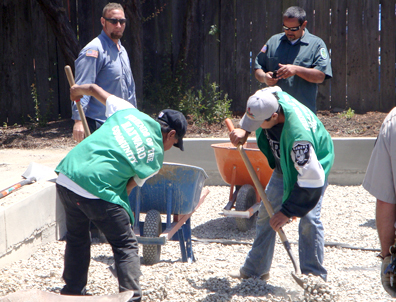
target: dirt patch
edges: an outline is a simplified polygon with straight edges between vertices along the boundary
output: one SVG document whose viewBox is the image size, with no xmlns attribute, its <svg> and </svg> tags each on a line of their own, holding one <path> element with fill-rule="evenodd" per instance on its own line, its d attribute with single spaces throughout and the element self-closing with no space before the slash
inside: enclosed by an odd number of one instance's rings
<svg viewBox="0 0 396 302">
<path fill-rule="evenodd" d="M 72 133 L 73 121 L 68 119 L 50 122 L 46 127 L 32 126 L 34 125 L 4 127 L 0 128 L 0 148 L 37 149 L 43 149 L 47 148 L 62 149 L 69 147 L 73 147 L 77 144 L 72 138 Z M 388 113 L 374 112 L 369 112 L 365 114 L 354 114 L 350 119 L 340 113 L 335 113 L 328 111 L 319 111 L 318 116 L 332 137 L 377 137 L 381 124 Z M 224 123 L 219 124 L 199 126 L 190 123 L 187 130 L 186 138 L 211 137 L 228 137 L 228 131 Z M 237 125 L 241 117 L 233 117 L 233 125 Z"/>
<path fill-rule="evenodd" d="M 378 112 L 369 112 L 365 114 L 355 114 L 350 118 L 345 117 L 342 113 L 335 113 L 328 111 L 319 111 L 318 114 L 319 119 L 321 120 L 325 127 L 332 137 L 377 137 L 381 126 L 384 120 L 388 113 Z"/>
<path fill-rule="evenodd" d="M 20 125 L 4 127 L 0 128 L 0 148 L 33 149 L 43 149 L 47 148 L 62 149 L 66 147 L 72 147 L 76 145 L 76 143 L 72 138 L 71 134 L 72 134 L 73 121 L 69 119 L 65 120 L 62 120 L 50 122 L 44 127 L 30 124 L 22 126 Z"/>
</svg>

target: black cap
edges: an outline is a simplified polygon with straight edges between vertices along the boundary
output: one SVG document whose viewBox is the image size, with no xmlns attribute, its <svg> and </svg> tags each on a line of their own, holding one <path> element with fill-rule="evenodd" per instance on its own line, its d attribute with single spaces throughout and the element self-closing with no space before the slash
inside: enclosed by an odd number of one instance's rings
<svg viewBox="0 0 396 302">
<path fill-rule="evenodd" d="M 178 138 L 178 142 L 173 146 L 180 148 L 183 152 L 184 151 L 183 144 L 183 138 L 187 130 L 187 122 L 185 116 L 180 112 L 176 110 L 169 109 L 165 109 L 160 112 L 158 116 L 158 119 L 166 123 L 171 128 L 175 130 L 177 134 Z"/>
</svg>

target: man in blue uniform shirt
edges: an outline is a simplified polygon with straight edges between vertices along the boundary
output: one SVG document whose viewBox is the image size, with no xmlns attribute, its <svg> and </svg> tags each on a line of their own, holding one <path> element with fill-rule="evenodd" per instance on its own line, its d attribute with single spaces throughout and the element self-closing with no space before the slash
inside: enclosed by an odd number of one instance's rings
<svg viewBox="0 0 396 302">
<path fill-rule="evenodd" d="M 102 13 L 101 22 L 103 29 L 100 35 L 94 39 L 83 48 L 75 62 L 76 84 L 89 84 L 94 83 L 110 93 L 116 96 L 126 100 L 136 107 L 135 85 L 128 56 L 126 50 L 121 44 L 120 40 L 125 29 L 126 21 L 123 7 L 117 3 L 108 3 L 104 8 Z M 106 119 L 105 114 L 105 107 L 96 99 L 92 96 L 84 96 L 81 100 L 81 104 L 85 113 L 90 130 L 93 132 L 100 127 Z M 73 103 L 72 112 L 72 119 L 76 121 L 73 128 L 73 137 L 78 143 L 84 139 L 84 129 L 76 105 Z"/>
<path fill-rule="evenodd" d="M 284 91 L 291 95 L 316 114 L 316 99 L 318 88 L 318 84 L 332 77 L 332 71 L 330 63 L 330 59 L 327 48 L 323 40 L 309 32 L 307 28 L 306 12 L 301 8 L 296 6 L 292 6 L 287 9 L 283 15 L 283 27 L 284 33 L 276 34 L 269 39 L 258 54 L 255 61 L 255 76 L 258 81 L 264 83 L 269 86 L 278 86 Z"/>
</svg>

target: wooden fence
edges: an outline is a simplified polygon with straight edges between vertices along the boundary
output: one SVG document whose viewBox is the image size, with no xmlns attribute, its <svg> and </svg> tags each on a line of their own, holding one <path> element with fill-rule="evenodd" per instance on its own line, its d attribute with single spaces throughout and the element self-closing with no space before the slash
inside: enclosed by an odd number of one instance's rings
<svg viewBox="0 0 396 302">
<path fill-rule="evenodd" d="M 164 54 L 169 54 L 174 65 L 181 53 L 189 49 L 186 61 L 193 71 L 193 87 L 200 87 L 206 74 L 210 74 L 211 81 L 219 84 L 222 91 L 227 93 L 233 101 L 232 110 L 242 112 L 248 96 L 259 87 L 251 65 L 260 49 L 269 37 L 282 29 L 282 12 L 291 5 L 297 5 L 306 9 L 309 31 L 323 39 L 331 52 L 333 78 L 320 85 L 317 103 L 318 110 L 337 108 L 345 109 L 352 108 L 358 113 L 373 111 L 388 112 L 395 104 L 396 21 L 394 0 L 228 0 L 140 0 L 139 4 L 142 41 L 141 48 L 144 58 L 131 58 L 134 45 L 132 37 L 133 27 L 127 26 L 122 43 L 126 47 L 132 62 L 151 62 L 142 67 L 137 63 L 131 65 L 135 76 L 139 104 L 143 104 L 143 78 L 149 74 L 159 77 Z M 0 11 L 1 60 L 0 97 L 0 122 L 10 124 L 28 121 L 37 117 L 39 113 L 51 119 L 70 117 L 70 102 L 68 98 L 68 84 L 64 72 L 65 61 L 52 29 L 39 5 L 37 0 L 2 0 Z M 100 0 L 63 0 L 64 7 L 70 18 L 70 23 L 78 39 L 81 48 L 101 32 L 100 18 L 102 9 L 108 1 Z M 192 37 L 187 44 L 181 44 L 187 33 Z M 214 26 L 219 30 L 209 33 Z M 125 4 L 126 0 L 117 2 Z"/>
</svg>

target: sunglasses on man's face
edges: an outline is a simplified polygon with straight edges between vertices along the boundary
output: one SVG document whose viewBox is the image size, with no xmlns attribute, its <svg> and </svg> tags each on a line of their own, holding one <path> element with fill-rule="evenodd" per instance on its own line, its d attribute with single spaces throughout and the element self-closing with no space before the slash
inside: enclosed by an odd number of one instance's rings
<svg viewBox="0 0 396 302">
<path fill-rule="evenodd" d="M 283 28 L 285 31 L 289 30 L 295 32 L 293 31 L 298 31 L 301 27 L 301 25 L 300 25 L 297 27 L 288 27 L 284 25 L 283 24 Z"/>
<path fill-rule="evenodd" d="M 125 18 L 123 19 L 107 18 L 103 18 L 107 21 L 114 25 L 116 25 L 119 21 L 120 25 L 122 25 L 126 23 L 126 19 Z"/>
</svg>

